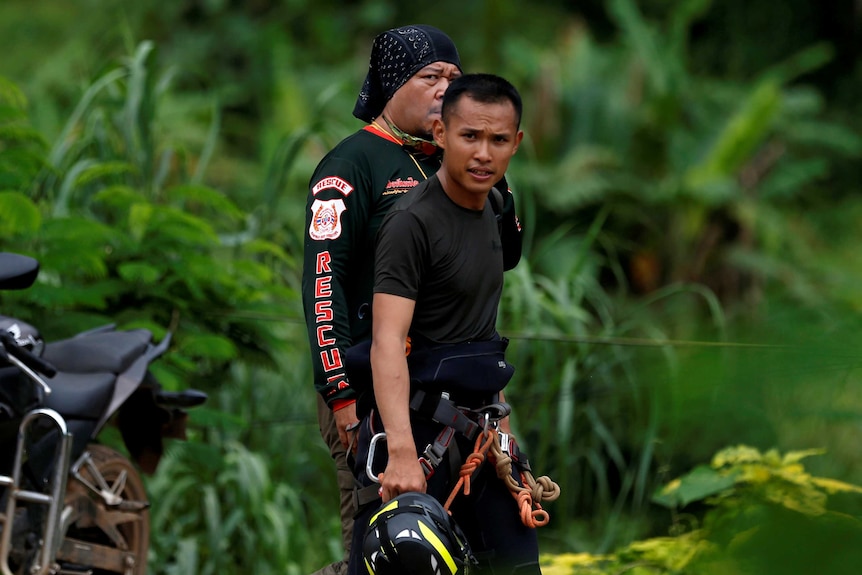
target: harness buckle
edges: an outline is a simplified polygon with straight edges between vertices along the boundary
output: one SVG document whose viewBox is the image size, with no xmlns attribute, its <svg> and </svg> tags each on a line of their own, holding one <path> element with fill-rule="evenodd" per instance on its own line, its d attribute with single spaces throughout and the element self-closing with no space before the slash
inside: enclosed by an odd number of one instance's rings
<svg viewBox="0 0 862 575">
<path fill-rule="evenodd" d="M 442 460 L 454 437 L 455 431 L 452 427 L 445 427 L 436 438 L 433 443 L 428 444 L 423 452 L 423 457 L 420 457 L 420 463 L 423 459 L 432 466 L 431 473 L 433 473 L 433 468 L 436 468 Z"/>
<path fill-rule="evenodd" d="M 495 422 L 505 418 L 511 413 L 512 409 L 508 403 L 502 402 L 495 402 L 482 407 L 470 410 L 474 413 L 485 419 L 486 422 L 490 420 Z"/>
<path fill-rule="evenodd" d="M 423 460 L 428 464 L 434 467 L 440 464 L 442 460 L 442 456 L 436 453 L 434 449 L 434 444 L 428 444 L 423 452 L 423 457 L 420 457 L 420 461 Z"/>
<path fill-rule="evenodd" d="M 500 443 L 501 451 L 506 454 L 512 456 L 512 440 L 510 434 L 498 431 L 498 435 Z"/>
<path fill-rule="evenodd" d="M 439 459 L 436 464 L 425 457 L 419 457 L 418 461 L 421 467 L 423 468 L 426 480 L 430 479 L 434 475 L 437 464 L 439 464 Z M 426 454 L 428 453 L 428 449 L 426 449 Z"/>
</svg>

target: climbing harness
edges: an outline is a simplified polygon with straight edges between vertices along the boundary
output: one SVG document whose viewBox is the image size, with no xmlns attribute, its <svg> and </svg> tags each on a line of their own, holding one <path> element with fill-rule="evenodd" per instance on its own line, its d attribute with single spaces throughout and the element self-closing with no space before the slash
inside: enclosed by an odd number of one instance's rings
<svg viewBox="0 0 862 575">
<path fill-rule="evenodd" d="M 464 495 L 470 495 L 471 482 L 485 461 L 495 466 L 496 475 L 504 482 L 517 502 L 522 522 L 528 527 L 533 528 L 546 525 L 549 519 L 548 512 L 541 507 L 541 501 L 553 501 L 559 497 L 560 487 L 547 476 L 534 477 L 526 456 L 521 452 L 513 435 L 498 431 L 499 422 L 511 413 L 511 408 L 507 403 L 497 402 L 475 409 L 457 407 L 446 392 L 430 394 L 420 390 L 412 394 L 410 404 L 411 409 L 445 426 L 432 443 L 428 444 L 419 457 L 419 462 L 425 473 L 426 479 L 430 478 L 451 446 L 456 432 L 464 435 L 467 439 L 475 442 L 473 451 L 461 466 L 457 481 L 443 507 L 448 511 L 456 496 L 463 490 Z M 380 483 L 383 474 L 374 473 L 373 466 L 374 456 L 378 443 L 386 439 L 385 431 L 374 435 L 370 442 L 366 467 L 366 476 L 375 483 Z M 513 466 L 517 470 L 521 483 L 513 477 Z"/>
</svg>

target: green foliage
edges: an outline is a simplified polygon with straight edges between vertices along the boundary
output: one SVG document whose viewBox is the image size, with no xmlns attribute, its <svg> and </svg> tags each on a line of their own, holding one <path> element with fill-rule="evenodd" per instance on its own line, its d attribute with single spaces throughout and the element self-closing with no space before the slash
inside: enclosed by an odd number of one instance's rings
<svg viewBox="0 0 862 575">
<path fill-rule="evenodd" d="M 153 505 L 154 533 L 166 533 L 155 543 L 150 568 L 153 573 L 183 573 L 194 564 L 195 572 L 236 571 L 308 573 L 341 556 L 339 545 L 340 522 L 332 507 L 338 496 L 334 474 L 329 472 L 330 458 L 315 425 L 306 425 L 309 405 L 314 405 L 314 390 L 305 385 L 312 374 L 297 369 L 308 350 L 285 353 L 285 364 L 276 373 L 233 362 L 228 385 L 211 395 L 207 405 L 190 413 L 196 429 L 206 429 L 207 445 L 195 442 L 172 445 L 167 459 L 147 484 Z M 249 446 L 278 445 L 278 449 L 252 451 Z"/>
<path fill-rule="evenodd" d="M 27 116 L 27 100 L 23 92 L 14 84 L 0 75 L 0 191 L 25 191 L 43 166 L 45 142 L 39 133 L 30 126 Z M 5 196 L 1 213 L 7 214 L 7 224 L 16 227 L 18 218 L 24 217 L 32 220 L 32 216 L 22 215 L 20 211 L 28 208 L 21 202 L 11 203 L 15 199 Z"/>
<path fill-rule="evenodd" d="M 775 504 L 802 513 L 815 516 L 827 513 L 826 503 L 827 495 L 841 492 L 862 494 L 862 487 L 831 479 L 814 477 L 806 473 L 800 462 L 807 457 L 824 454 L 824 450 L 813 450 L 790 452 L 782 455 L 775 449 L 762 453 L 752 446 L 741 445 L 724 449 L 715 455 L 709 467 L 699 467 L 664 486 L 653 498 L 655 502 L 670 508 L 681 508 L 695 501 L 703 500 L 710 505 L 727 509 L 740 509 L 759 503 Z"/>
<path fill-rule="evenodd" d="M 527 224 L 539 223 L 562 230 L 601 210 L 608 212 L 599 248 L 624 275 L 614 277 L 614 283 L 641 293 L 678 281 L 694 281 L 712 288 L 724 301 L 736 303 L 759 294 L 761 270 L 744 264 L 739 253 L 778 259 L 796 251 L 795 233 L 781 226 L 798 206 L 775 190 L 793 190 L 795 202 L 816 197 L 834 165 L 862 154 L 862 139 L 850 128 L 824 118 L 822 99 L 797 80 L 828 63 L 833 52 L 817 43 L 764 70 L 748 83 L 723 82 L 698 73 L 687 57 L 691 27 L 708 3 L 699 1 L 679 3 L 661 23 L 646 20 L 632 0 L 609 2 L 609 14 L 621 31 L 621 43 L 600 45 L 585 28 L 572 27 L 562 39 L 560 50 L 545 54 L 514 44 L 511 55 L 521 85 L 528 85 L 528 132 L 536 143 L 527 167 L 518 166 L 513 179 L 520 194 L 531 196 Z M 821 138 L 801 141 L 797 127 L 813 124 Z"/>
<path fill-rule="evenodd" d="M 20 234 L 33 233 L 41 226 L 41 215 L 37 207 L 23 193 L 11 191 L 0 192 L 0 226 L 5 230 L 5 234 L 9 237 L 14 237 Z"/>
<path fill-rule="evenodd" d="M 160 535 L 153 540 L 152 553 L 155 572 L 213 574 L 234 571 L 257 573 L 304 573 L 315 563 L 314 535 L 304 526 L 309 520 L 302 492 L 288 484 L 274 480 L 263 457 L 236 443 L 229 443 L 221 451 L 198 444 L 177 445 L 163 461 L 161 473 L 149 483 L 148 488 L 159 497 L 150 518 L 153 532 Z M 316 561 L 323 564 L 324 557 L 317 557 Z"/>
<path fill-rule="evenodd" d="M 291 261 L 281 249 L 262 238 L 224 244 L 220 235 L 233 235 L 245 228 L 248 217 L 225 194 L 195 181 L 192 169 L 179 158 L 193 159 L 185 150 L 179 156 L 171 139 L 156 137 L 163 132 L 158 103 L 166 97 L 169 81 L 157 77 L 151 43 L 143 43 L 123 64 L 104 73 L 84 94 L 54 147 L 48 152 L 30 199 L 15 191 L 2 194 L 5 249 L 32 254 L 42 261 L 40 281 L 34 288 L 7 298 L 51 339 L 100 323 L 155 326 L 156 337 L 163 337 L 168 329 L 176 332 L 175 344 L 159 370 L 168 387 L 194 385 L 211 390 L 231 361 L 238 359 L 272 364 L 279 337 L 268 325 L 243 319 L 241 315 L 264 307 L 274 311 L 291 297 L 273 281 L 281 266 Z"/>
<path fill-rule="evenodd" d="M 654 538 L 632 543 L 612 554 L 594 555 L 586 553 L 546 556 L 542 572 L 551 575 L 608 573 L 730 575 L 782 573 L 844 573 L 862 557 L 857 546 L 848 543 L 862 535 L 862 520 L 828 507 L 828 497 L 843 493 L 862 496 L 862 487 L 832 479 L 812 476 L 804 470 L 801 460 L 812 455 L 823 454 L 822 450 L 781 453 L 774 450 L 763 453 L 749 446 L 741 445 L 717 452 L 709 466 L 701 466 L 664 486 L 653 499 L 676 512 L 675 536 Z M 702 502 L 709 506 L 701 525 L 691 529 L 687 524 L 692 518 L 677 513 L 692 502 Z"/>
</svg>

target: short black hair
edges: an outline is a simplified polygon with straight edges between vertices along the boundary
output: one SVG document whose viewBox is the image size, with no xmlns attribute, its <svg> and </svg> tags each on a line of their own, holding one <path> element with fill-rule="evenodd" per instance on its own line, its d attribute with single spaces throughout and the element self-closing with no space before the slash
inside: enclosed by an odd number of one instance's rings
<svg viewBox="0 0 862 575">
<path fill-rule="evenodd" d="M 508 100 L 513 104 L 516 114 L 516 124 L 519 129 L 522 112 L 522 100 L 516 88 L 508 81 L 497 75 L 482 73 L 464 74 L 453 80 L 446 91 L 443 98 L 441 116 L 444 124 L 458 100 L 465 95 L 478 102 L 485 103 L 502 103 Z"/>
</svg>

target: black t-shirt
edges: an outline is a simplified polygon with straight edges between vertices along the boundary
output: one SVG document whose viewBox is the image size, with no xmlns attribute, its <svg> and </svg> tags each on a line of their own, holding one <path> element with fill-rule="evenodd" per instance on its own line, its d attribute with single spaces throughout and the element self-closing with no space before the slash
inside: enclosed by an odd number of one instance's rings
<svg viewBox="0 0 862 575">
<path fill-rule="evenodd" d="M 435 174 L 415 188 L 410 194 L 399 199 L 384 219 L 378 234 L 374 292 L 392 294 L 416 301 L 411 333 L 439 343 L 454 343 L 492 339 L 496 333 L 496 317 L 503 286 L 503 253 L 497 222 L 489 200 L 483 210 L 471 210 L 457 205 L 447 196 Z"/>
</svg>

